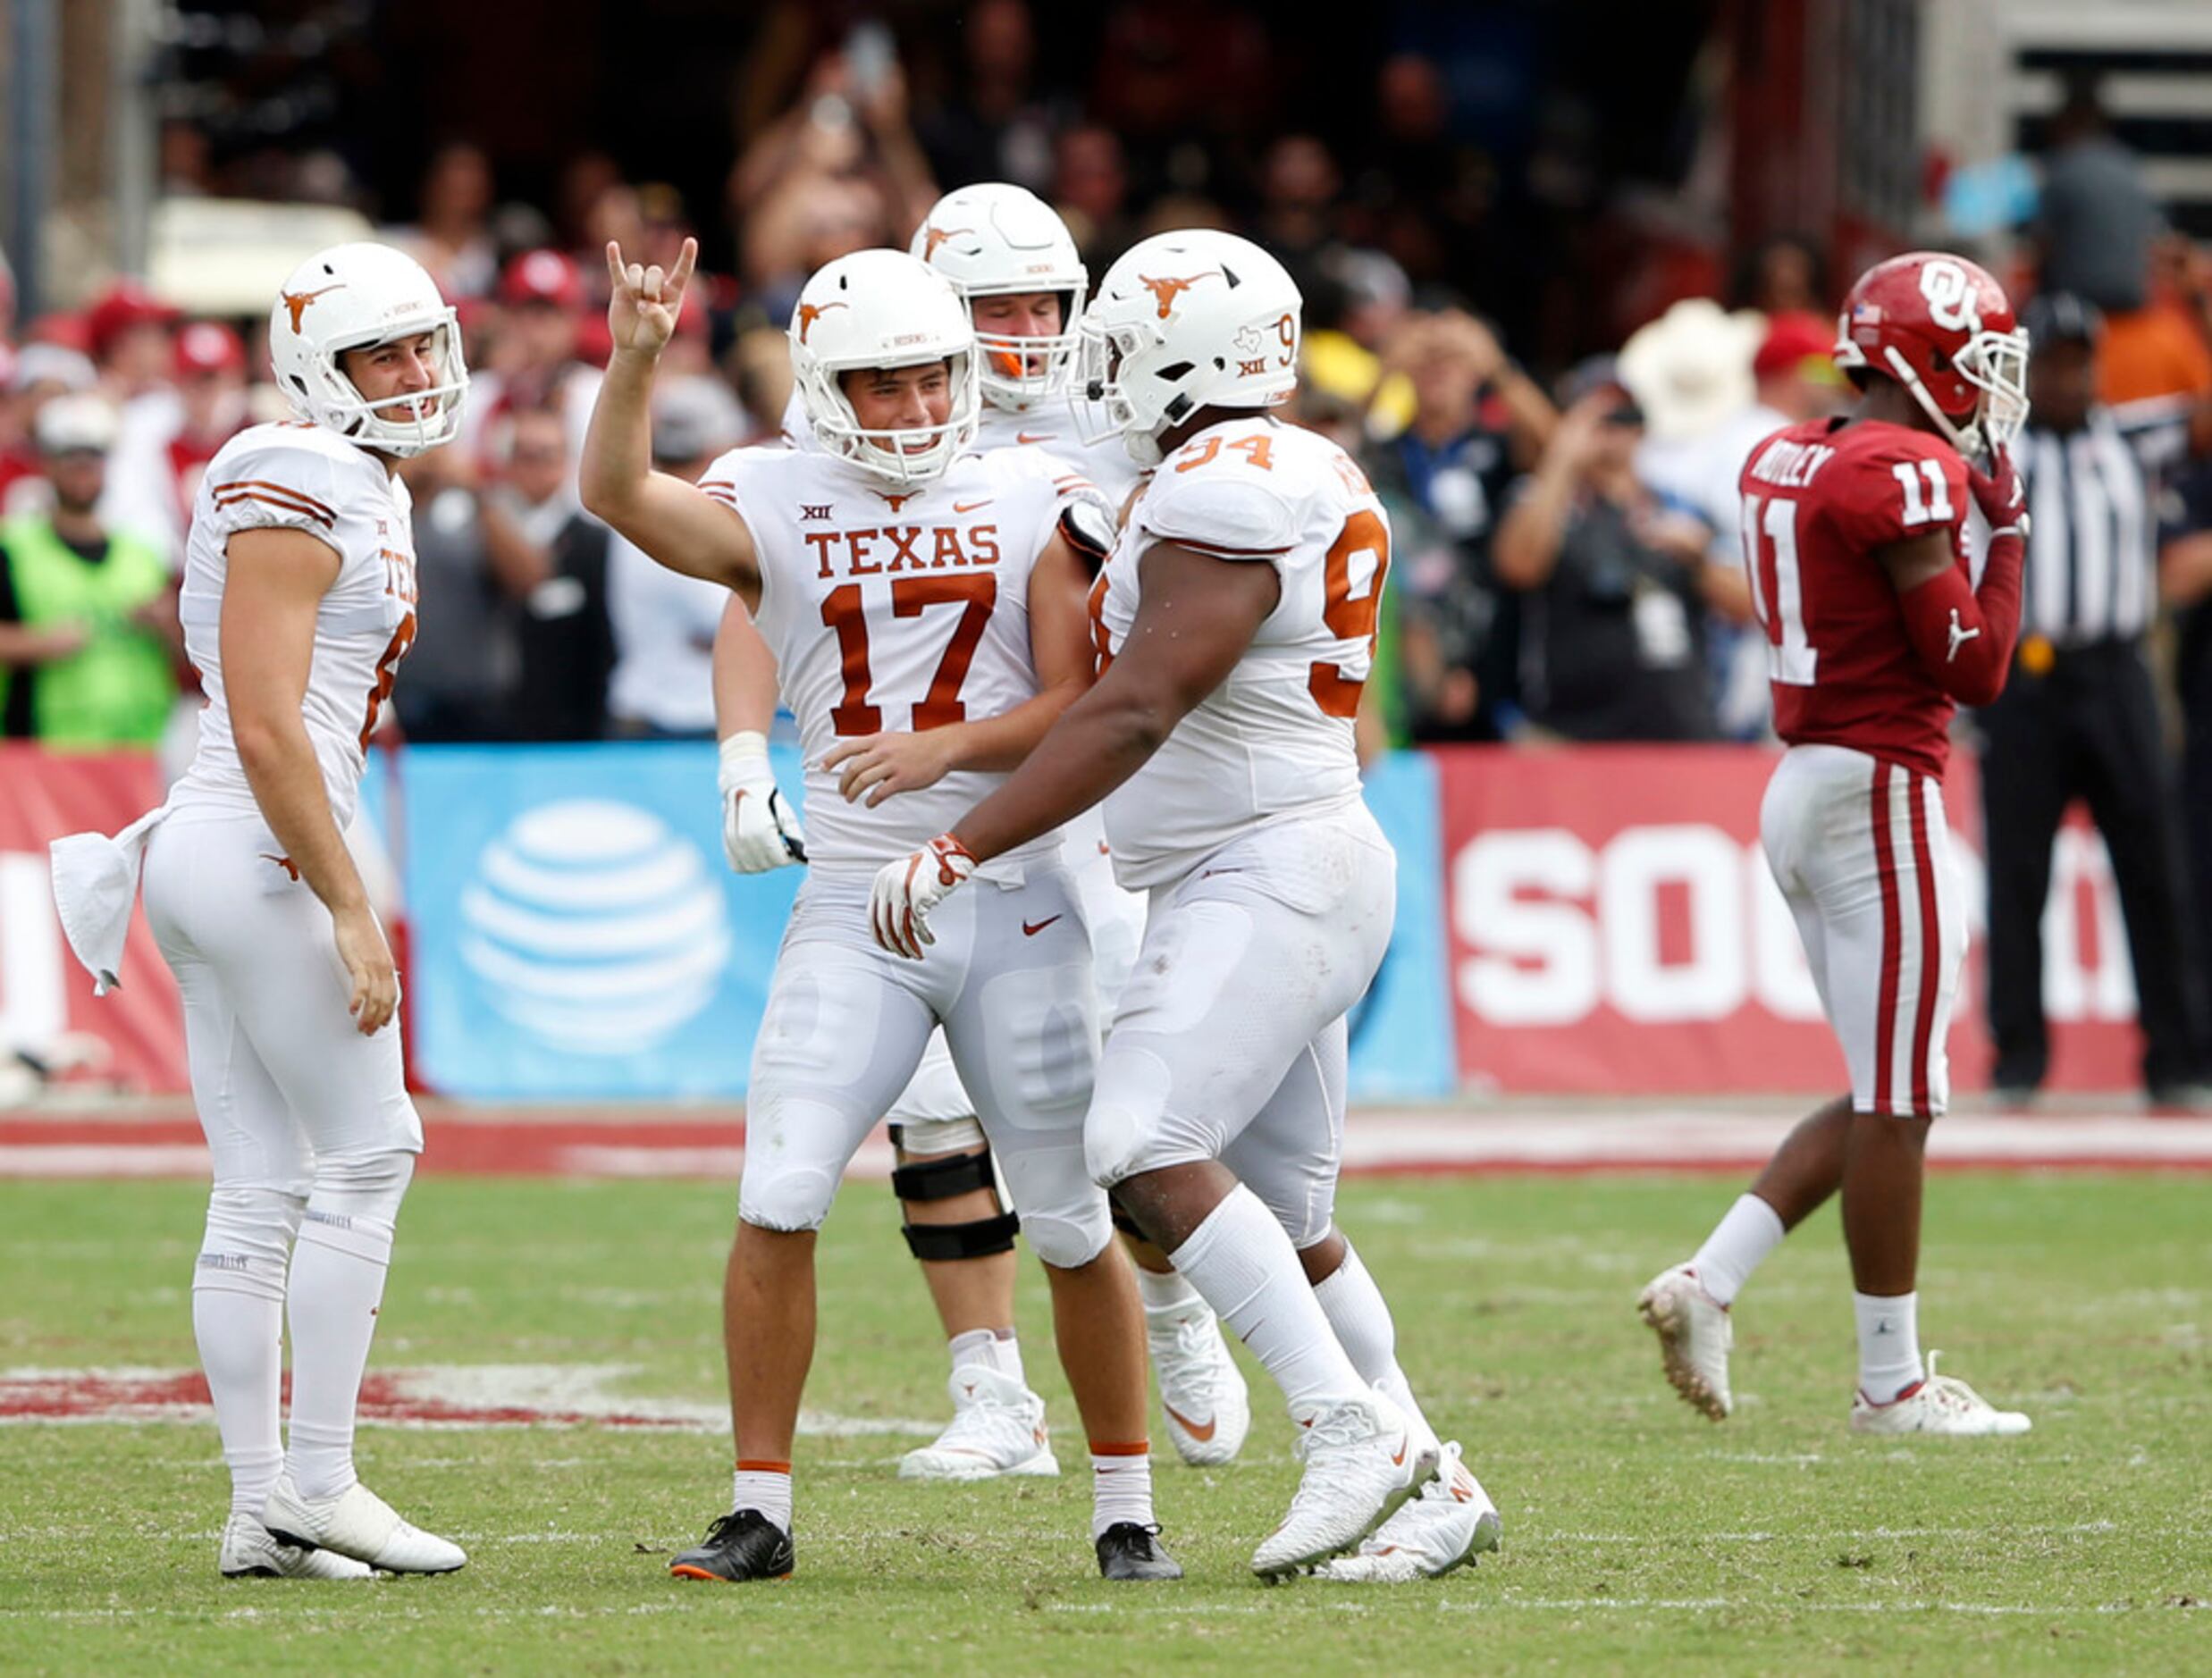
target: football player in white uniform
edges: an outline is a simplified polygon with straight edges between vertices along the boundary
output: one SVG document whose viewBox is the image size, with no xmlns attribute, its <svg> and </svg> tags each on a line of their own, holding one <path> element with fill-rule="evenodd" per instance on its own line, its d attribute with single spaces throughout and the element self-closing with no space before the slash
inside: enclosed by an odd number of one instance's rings
<svg viewBox="0 0 2212 1678">
<path fill-rule="evenodd" d="M 223 1573 L 334 1578 L 460 1568 L 463 1550 L 405 1522 L 355 1477 L 355 1406 L 380 1307 L 398 1211 L 424 1137 L 403 1078 L 395 964 L 341 834 L 354 814 L 367 743 L 416 627 L 409 494 L 394 464 L 454 439 L 467 382 L 456 317 L 422 267 L 390 247 L 359 242 L 329 248 L 299 266 L 278 297 L 269 327 L 275 380 L 299 418 L 242 432 L 209 462 L 193 507 L 180 602 L 188 653 L 207 692 L 194 761 L 163 808 L 114 841 L 80 835 L 56 846 L 55 890 L 73 945 L 104 983 L 112 983 L 142 851 L 147 918 L 181 992 L 195 1103 L 213 1154 L 214 1187 L 193 1288 L 195 1330 L 234 1489 L 219 1556 Z M 289 1448 L 280 1447 L 281 1342 L 288 1307 L 292 1375 Z"/>
<path fill-rule="evenodd" d="M 949 1345 L 954 1417 L 940 1437 L 903 1459 L 902 1477 L 962 1480 L 1057 1472 L 1056 1460 L 1034 1434 L 1043 1403 L 1027 1388 L 1013 1314 L 1015 1219 L 1006 1215 L 991 1171 L 988 1145 L 939 1033 L 887 1117 L 898 1158 L 891 1186 L 904 1204 L 905 1240 L 923 1269 Z M 1073 240 L 1052 207 L 1018 186 L 989 183 L 959 189 L 938 200 L 914 235 L 910 252 L 944 273 L 968 304 L 976 330 L 982 405 L 976 447 L 1039 447 L 1055 458 L 1063 493 L 1079 497 L 1095 487 L 1117 519 L 1141 473 L 1114 434 L 1079 442 L 1067 398 L 1087 275 Z M 1211 1309 L 1161 1254 L 1118 1216 L 1131 1246 L 1167 1433 L 1185 1464 L 1215 1466 L 1233 1460 L 1249 1427 L 1249 1395 Z M 803 831 L 769 770 L 766 736 L 777 703 L 773 659 L 734 600 L 717 641 L 716 663 L 726 854 L 740 872 L 763 871 L 803 860 Z M 1098 811 L 1074 819 L 1063 833 L 1064 857 L 1084 902 L 1104 1014 L 1109 1018 L 1142 937 L 1144 902 L 1115 883 Z M 934 781 L 944 762 L 936 735 L 888 734 L 840 743 L 831 756 L 844 796 L 889 796 Z M 798 448 L 818 448 L 802 413 L 787 415 L 786 432 Z M 1081 541 L 1087 560 L 1103 561 L 1111 524 Z"/>
<path fill-rule="evenodd" d="M 1193 231 L 1142 240 L 1110 269 L 1083 319 L 1081 381 L 1151 478 L 1131 508 L 1090 601 L 1101 676 L 998 791 L 875 879 L 870 915 L 880 944 L 927 960 L 939 914 L 961 905 L 983 871 L 1102 798 L 1118 877 L 1151 896 L 1145 941 L 1106 1041 L 1085 1135 L 1090 1169 L 1251 1348 L 1285 1392 L 1307 1468 L 1285 1520 L 1257 1549 L 1253 1570 L 1270 1579 L 1314 1566 L 1375 1535 L 1362 1554 L 1333 1565 L 1338 1577 L 1383 1578 L 1447 1572 L 1497 1541 L 1497 1514 L 1478 1483 L 1425 1421 L 1397 1362 L 1390 1309 L 1331 1219 L 1344 1115 L 1348 1012 L 1375 973 L 1392 924 L 1394 856 L 1360 797 L 1352 722 L 1371 659 L 1390 542 L 1383 508 L 1354 464 L 1318 434 L 1279 425 L 1265 412 L 1295 390 L 1301 298 L 1283 267 L 1256 245 L 1227 234 Z"/>
<path fill-rule="evenodd" d="M 1101 1193 L 1084 1170 L 1082 1128 L 1096 1060 L 1096 1009 L 1082 910 L 1049 831 L 1005 852 L 928 963 L 893 962 L 870 941 L 865 913 L 872 874 L 1004 777 L 1089 679 L 1081 565 L 1060 529 L 1065 505 L 1042 455 L 967 453 L 978 408 L 972 329 L 951 286 L 904 252 L 866 250 L 831 262 L 803 287 L 789 331 L 795 373 L 820 449 L 741 449 L 717 460 L 696 487 L 648 469 L 649 390 L 696 253 L 690 241 L 671 272 L 625 264 L 610 246 L 613 357 L 593 417 L 581 478 L 586 505 L 665 565 L 726 583 L 744 600 L 767 644 L 806 750 L 812 811 L 809 871 L 779 956 L 752 1070 L 745 1167 L 724 1303 L 736 1462 L 731 1511 L 670 1565 L 677 1577 L 748 1581 L 793 1571 L 791 1446 L 814 1336 L 814 1240 L 849 1159 L 913 1073 L 931 1031 L 941 1023 L 1022 1221 L 1051 1281 L 1058 1348 L 1092 1446 L 1095 1545 L 1102 1573 L 1116 1579 L 1177 1578 L 1151 1516 L 1141 1311 Z M 950 743 L 948 772 L 934 785 L 882 803 L 837 798 L 831 750 L 901 724 Z"/>
</svg>

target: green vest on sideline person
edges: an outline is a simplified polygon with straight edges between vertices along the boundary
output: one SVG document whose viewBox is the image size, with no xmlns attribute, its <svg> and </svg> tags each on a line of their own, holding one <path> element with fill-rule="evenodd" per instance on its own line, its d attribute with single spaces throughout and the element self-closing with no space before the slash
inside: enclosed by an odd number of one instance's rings
<svg viewBox="0 0 2212 1678">
<path fill-rule="evenodd" d="M 31 682 L 30 722 L 32 738 L 47 746 L 79 750 L 157 744 L 179 693 L 169 651 L 156 633 L 130 621 L 130 615 L 159 598 L 170 582 L 167 569 L 154 546 L 129 533 L 111 531 L 105 559 L 89 563 L 62 541 L 46 514 L 29 514 L 0 523 L 0 562 L 7 565 L 22 624 L 38 628 L 82 622 L 92 631 L 88 645 L 71 657 L 29 669 L 0 667 L 0 714 L 6 710 L 13 683 Z"/>
</svg>

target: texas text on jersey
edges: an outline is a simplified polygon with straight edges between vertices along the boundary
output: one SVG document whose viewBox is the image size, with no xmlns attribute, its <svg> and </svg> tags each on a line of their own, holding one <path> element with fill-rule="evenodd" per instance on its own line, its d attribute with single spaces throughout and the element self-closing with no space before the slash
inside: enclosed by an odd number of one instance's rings
<svg viewBox="0 0 2212 1678">
<path fill-rule="evenodd" d="M 1939 778 L 1945 770 L 1953 705 L 1914 652 L 1897 594 L 1876 553 L 1882 547 L 1946 528 L 1962 564 L 1964 518 L 1970 503 L 1965 465 L 1955 448 L 1930 433 L 1884 422 L 1823 419 L 1789 426 L 1754 449 L 1740 476 L 1743 543 L 1754 604 L 1767 635 L 1776 730 L 1787 744 L 1839 744 Z"/>
<path fill-rule="evenodd" d="M 338 576 L 319 603 L 303 713 L 333 811 L 341 828 L 352 816 L 370 734 L 416 631 L 416 583 L 408 491 L 379 457 L 321 426 L 286 422 L 254 426 L 226 443 L 206 467 L 195 503 L 179 601 L 188 658 L 202 676 L 208 702 L 201 716 L 197 755 L 171 803 L 223 803 L 250 812 L 257 807 L 236 749 L 223 684 L 220 627 L 229 539 L 241 531 L 267 527 L 297 529 L 329 546 L 341 560 Z"/>
<path fill-rule="evenodd" d="M 1052 538 L 1067 493 L 1092 494 L 1087 482 L 1060 487 L 1064 473 L 1042 453 L 1022 449 L 960 457 L 938 481 L 897 491 L 827 453 L 771 447 L 732 450 L 708 467 L 700 487 L 743 517 L 757 548 L 761 585 L 755 622 L 776 659 L 784 700 L 797 721 L 806 763 L 809 861 L 817 868 L 879 863 L 933 837 L 1004 776 L 956 770 L 926 790 L 905 793 L 874 808 L 844 800 L 821 759 L 841 739 L 930 728 L 1001 714 L 1035 696 L 1039 684 L 1030 648 L 1027 597 L 1032 565 Z M 1009 873 L 1056 842 L 1050 835 L 1010 860 Z"/>
<path fill-rule="evenodd" d="M 1360 796 L 1353 721 L 1373 658 L 1390 549 L 1387 516 L 1363 474 L 1341 449 L 1320 435 L 1254 415 L 1203 430 L 1160 466 L 1134 504 L 1091 597 L 1094 636 L 1103 667 L 1122 647 L 1137 615 L 1143 552 L 1162 541 L 1219 558 L 1273 564 L 1281 576 L 1280 600 L 1227 679 L 1185 717 L 1147 765 L 1106 801 L 1107 834 L 1120 883 L 1135 890 L 1173 879 L 1241 834 L 1288 816 L 1317 813 Z"/>
</svg>

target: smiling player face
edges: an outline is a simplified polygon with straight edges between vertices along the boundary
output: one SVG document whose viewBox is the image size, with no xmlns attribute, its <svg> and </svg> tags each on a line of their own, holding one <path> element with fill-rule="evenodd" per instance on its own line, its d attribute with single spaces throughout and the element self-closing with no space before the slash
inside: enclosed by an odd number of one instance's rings
<svg viewBox="0 0 2212 1678">
<path fill-rule="evenodd" d="M 949 423 L 953 397 L 948 365 L 938 362 L 906 367 L 846 371 L 839 381 L 862 430 L 872 432 L 897 431 L 927 433 L 901 444 L 906 454 L 923 454 L 937 442 L 936 433 Z"/>
<path fill-rule="evenodd" d="M 435 332 L 423 332 L 382 344 L 344 352 L 340 358 L 340 368 L 366 401 L 375 403 L 431 390 L 440 382 Z M 413 403 L 401 402 L 380 412 L 406 420 L 425 420 L 437 414 L 440 399 L 425 395 Z"/>
</svg>

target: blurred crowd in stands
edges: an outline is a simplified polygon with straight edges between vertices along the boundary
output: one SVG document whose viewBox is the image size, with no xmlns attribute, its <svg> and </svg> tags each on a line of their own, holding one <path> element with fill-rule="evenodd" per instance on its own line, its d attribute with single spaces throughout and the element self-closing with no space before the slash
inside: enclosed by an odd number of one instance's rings
<svg viewBox="0 0 2212 1678">
<path fill-rule="evenodd" d="M 665 264 L 695 228 L 717 227 L 659 390 L 655 446 L 669 468 L 694 471 L 726 447 L 773 438 L 790 389 L 781 330 L 803 276 L 843 252 L 904 241 L 941 189 L 994 177 L 1030 184 L 1061 209 L 1096 275 L 1131 239 L 1171 225 L 1237 226 L 1282 256 L 1308 297 L 1305 384 L 1295 415 L 1359 455 L 1393 510 L 1397 554 L 1376 729 L 1408 741 L 1758 739 L 1767 727 L 1764 656 L 1738 560 L 1735 477 L 1746 451 L 1767 430 L 1850 403 L 1828 354 L 1842 288 L 1817 239 L 1769 239 L 1710 296 L 1671 300 L 1602 356 L 1544 307 L 1489 307 L 1496 264 L 1552 260 L 1495 236 L 1497 182 L 1430 58 L 1390 55 L 1374 71 L 1360 146 L 1296 130 L 1235 144 L 1235 169 L 1192 167 L 1194 138 L 1160 117 L 1191 106 L 1190 78 L 1206 77 L 1207 107 L 1234 112 L 1265 40 L 1232 12 L 1204 55 L 1157 38 L 1158 7 L 1125 8 L 1107 28 L 1084 96 L 1044 82 L 1023 0 L 968 7 L 956 69 L 916 96 L 887 30 L 864 23 L 827 52 L 785 41 L 786 86 L 727 172 L 726 202 L 709 218 L 669 183 L 627 178 L 604 152 L 578 151 L 544 202 L 509 201 L 486 154 L 462 139 L 432 155 L 409 219 L 382 232 L 422 258 L 461 311 L 473 377 L 464 443 L 408 463 L 422 571 L 422 633 L 400 687 L 399 727 L 413 742 L 704 734 L 708 697 L 672 692 L 670 650 L 702 648 L 714 618 L 580 510 L 575 466 L 605 354 L 603 244 Z M 1 692 L 7 733 L 92 744 L 101 731 L 36 701 L 40 675 L 119 635 L 176 647 L 168 593 L 199 468 L 235 429 L 283 411 L 266 379 L 265 322 L 186 318 L 128 281 L 75 312 L 0 324 Z M 2022 293 L 2058 283 L 2103 310 L 2102 396 L 2157 422 L 2140 428 L 2170 520 L 2170 602 L 2186 609 L 2212 591 L 2190 520 L 2212 513 L 2212 486 L 2191 479 L 2212 439 L 2212 257 L 2165 229 L 2131 162 L 2084 106 L 2046 158 L 2043 220 L 1999 270 Z M 362 201 L 335 155 L 308 152 L 279 171 L 263 153 L 224 173 L 188 122 L 170 122 L 162 143 L 163 190 Z M 53 538 L 88 559 L 108 545 L 161 562 L 56 605 L 14 557 Z M 1540 138 L 1529 175 L 1569 169 Z"/>
</svg>

